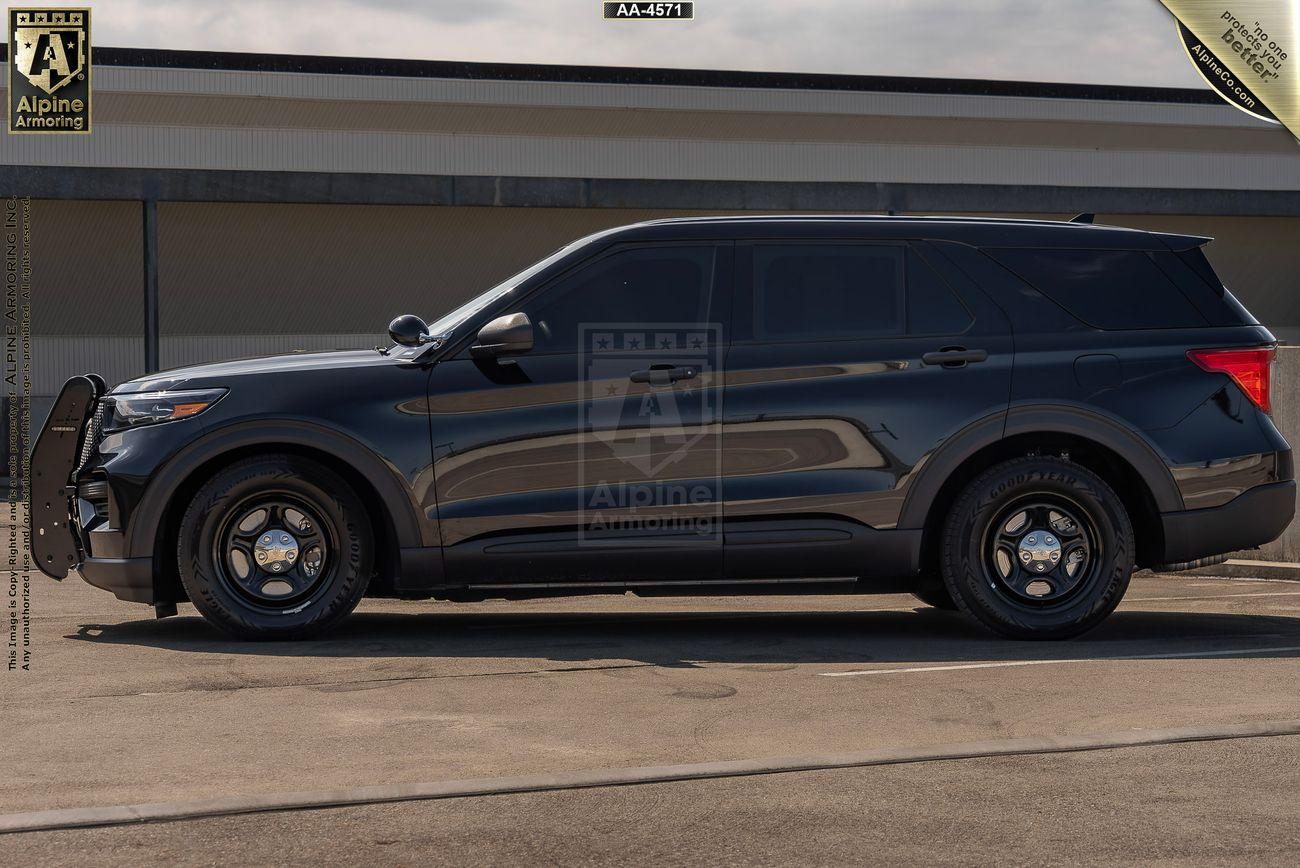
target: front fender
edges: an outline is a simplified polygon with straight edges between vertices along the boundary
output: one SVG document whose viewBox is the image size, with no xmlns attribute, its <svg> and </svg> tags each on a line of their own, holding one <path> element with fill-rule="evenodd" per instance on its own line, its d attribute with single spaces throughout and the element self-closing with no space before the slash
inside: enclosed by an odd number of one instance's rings
<svg viewBox="0 0 1300 868">
<path fill-rule="evenodd" d="M 437 545 L 436 528 L 427 528 L 419 520 L 420 510 L 413 490 L 397 468 L 368 447 L 342 432 L 317 424 L 294 420 L 254 420 L 211 429 L 178 451 L 152 475 L 132 516 L 127 533 L 127 552 L 136 557 L 152 556 L 157 535 L 176 491 L 203 465 L 226 454 L 252 447 L 263 447 L 269 452 L 281 446 L 296 446 L 325 453 L 350 465 L 372 485 L 389 512 L 399 547 Z"/>
</svg>

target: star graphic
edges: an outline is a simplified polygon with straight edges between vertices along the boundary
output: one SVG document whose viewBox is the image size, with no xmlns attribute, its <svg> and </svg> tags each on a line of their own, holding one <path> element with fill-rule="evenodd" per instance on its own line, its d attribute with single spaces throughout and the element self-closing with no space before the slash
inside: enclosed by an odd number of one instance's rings
<svg viewBox="0 0 1300 868">
<path fill-rule="evenodd" d="M 692 343 L 692 348 L 702 348 L 703 344 L 702 340 L 699 338 L 695 338 Z"/>
<path fill-rule="evenodd" d="M 609 340 L 605 338 L 600 338 L 597 342 L 598 348 L 603 349 L 608 348 L 609 344 Z"/>
<path fill-rule="evenodd" d="M 671 341 L 668 339 L 663 339 L 661 342 L 661 349 L 671 349 Z"/>
<path fill-rule="evenodd" d="M 635 338 L 629 340 L 628 344 L 628 348 L 632 349 L 636 349 L 640 348 L 640 340 Z"/>
<path fill-rule="evenodd" d="M 605 393 L 611 396 L 618 394 L 618 389 L 616 385 L 612 384 L 608 385 Z"/>
<path fill-rule="evenodd" d="M 26 49 L 30 49 L 32 48 L 32 44 L 30 42 L 26 42 L 24 45 Z"/>
</svg>

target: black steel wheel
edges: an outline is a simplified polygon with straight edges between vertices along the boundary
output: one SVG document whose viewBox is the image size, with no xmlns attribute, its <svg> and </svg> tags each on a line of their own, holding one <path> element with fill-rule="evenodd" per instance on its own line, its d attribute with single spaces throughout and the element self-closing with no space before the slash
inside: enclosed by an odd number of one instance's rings
<svg viewBox="0 0 1300 868">
<path fill-rule="evenodd" d="M 334 568 L 337 534 L 332 524 L 322 519 L 311 504 L 285 491 L 269 491 L 255 495 L 246 502 L 226 511 L 226 520 L 216 536 L 217 549 L 212 553 L 218 576 L 235 592 L 243 595 L 252 604 L 281 609 L 299 604 L 326 582 L 328 571 Z"/>
<path fill-rule="evenodd" d="M 1104 544 L 1086 510 L 1066 497 L 1045 495 L 1030 497 L 1002 509 L 988 527 L 983 568 L 991 585 L 1016 603 L 1041 606 L 1056 605 L 1087 586 L 1094 569 L 1104 558 Z"/>
<path fill-rule="evenodd" d="M 960 610 L 989 629 L 1018 639 L 1063 638 L 1085 632 L 1109 615 L 1122 599 L 1134 567 L 1134 533 L 1124 504 L 1106 482 L 1086 468 L 1060 458 L 1028 457 L 1000 463 L 973 480 L 956 499 L 942 530 L 940 559 L 945 586 Z"/>
<path fill-rule="evenodd" d="M 178 544 L 178 561 L 182 581 L 192 602 L 207 619 L 225 631 L 244 638 L 299 638 L 321 631 L 348 614 L 359 601 L 369 580 L 373 562 L 373 533 L 362 502 L 345 480 L 321 464 L 298 456 L 274 455 L 239 461 L 215 475 L 198 491 L 182 519 Z"/>
</svg>

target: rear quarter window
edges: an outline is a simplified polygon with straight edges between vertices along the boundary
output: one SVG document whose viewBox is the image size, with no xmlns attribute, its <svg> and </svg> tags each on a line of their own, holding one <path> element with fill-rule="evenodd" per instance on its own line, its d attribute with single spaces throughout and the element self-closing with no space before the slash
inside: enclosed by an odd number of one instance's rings
<svg viewBox="0 0 1300 868">
<path fill-rule="evenodd" d="M 987 253 L 1080 320 L 1098 329 L 1116 330 L 1205 327 L 1210 323 L 1145 251 L 1064 249 L 987 249 Z"/>
</svg>

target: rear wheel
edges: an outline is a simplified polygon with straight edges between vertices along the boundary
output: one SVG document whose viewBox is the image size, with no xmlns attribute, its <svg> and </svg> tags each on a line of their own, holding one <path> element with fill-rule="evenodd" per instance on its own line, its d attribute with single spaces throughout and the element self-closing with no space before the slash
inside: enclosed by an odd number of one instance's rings
<svg viewBox="0 0 1300 868">
<path fill-rule="evenodd" d="M 361 500 L 342 478 L 317 462 L 296 456 L 274 455 L 243 460 L 219 472 L 198 491 L 182 519 L 178 544 L 179 572 L 190 599 L 206 619 L 227 633 L 250 639 L 301 638 L 327 629 L 354 609 L 365 590 L 373 565 L 373 534 Z"/>
<path fill-rule="evenodd" d="M 944 525 L 941 542 L 941 564 L 945 586 L 960 610 L 991 630 L 1017 639 L 1057 639 L 1076 635 L 1092 628 L 1112 612 L 1125 594 L 1134 566 L 1134 536 L 1130 519 L 1120 499 L 1099 476 L 1080 466 L 1058 458 L 1028 457 L 1000 463 L 973 480 L 956 500 Z"/>
</svg>

